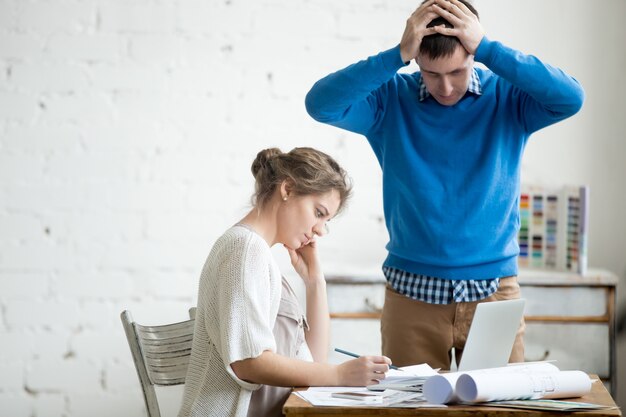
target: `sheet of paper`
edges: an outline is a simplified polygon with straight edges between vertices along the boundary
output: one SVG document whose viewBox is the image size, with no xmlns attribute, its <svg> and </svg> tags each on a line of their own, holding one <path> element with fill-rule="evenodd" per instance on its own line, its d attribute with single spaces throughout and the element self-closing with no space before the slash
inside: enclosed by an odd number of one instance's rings
<svg viewBox="0 0 626 417">
<path fill-rule="evenodd" d="M 615 409 L 618 407 L 581 402 L 565 401 L 559 400 L 542 399 L 538 400 L 523 400 L 501 401 L 490 402 L 484 403 L 480 403 L 481 406 L 487 406 L 513 408 L 531 409 L 535 410 L 554 411 L 579 411 L 588 410 L 611 409 Z"/>
<path fill-rule="evenodd" d="M 425 380 L 433 375 L 437 375 L 437 371 L 428 365 L 429 364 L 421 364 L 401 367 L 402 371 L 398 370 L 389 370 L 386 375 L 385 379 L 380 380 L 379 384 L 373 384 L 366 387 L 370 390 L 375 391 L 382 391 L 387 389 L 402 390 L 408 390 L 417 392 L 421 392 L 421 388 Z"/>
<path fill-rule="evenodd" d="M 432 407 L 436 405 L 426 403 L 421 393 L 387 390 L 379 394 L 382 400 L 377 402 L 373 401 L 366 401 L 332 397 L 335 392 L 346 392 L 346 387 L 316 387 L 305 391 L 298 391 L 294 393 L 315 406 L 332 406 L 355 407 L 395 407 L 399 408 L 416 407 Z M 373 393 L 363 388 L 348 387 L 349 392 L 364 392 Z"/>
</svg>

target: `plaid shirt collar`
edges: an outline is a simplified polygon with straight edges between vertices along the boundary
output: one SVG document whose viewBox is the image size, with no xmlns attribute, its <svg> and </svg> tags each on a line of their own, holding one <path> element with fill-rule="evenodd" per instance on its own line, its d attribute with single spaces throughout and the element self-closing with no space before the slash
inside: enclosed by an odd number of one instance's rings
<svg viewBox="0 0 626 417">
<path fill-rule="evenodd" d="M 479 77 L 477 72 L 473 67 L 468 88 L 468 92 L 472 93 L 476 95 L 482 95 L 482 89 Z M 422 77 L 420 76 L 418 88 L 419 94 L 419 102 L 423 101 L 430 96 L 430 94 L 427 89 Z"/>
</svg>

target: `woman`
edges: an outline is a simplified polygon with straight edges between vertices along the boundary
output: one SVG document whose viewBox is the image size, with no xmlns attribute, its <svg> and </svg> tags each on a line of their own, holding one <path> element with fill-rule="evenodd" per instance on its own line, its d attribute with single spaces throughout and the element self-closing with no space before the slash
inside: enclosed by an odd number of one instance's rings
<svg viewBox="0 0 626 417">
<path fill-rule="evenodd" d="M 327 233 L 326 223 L 342 209 L 350 193 L 345 171 L 328 155 L 310 148 L 296 148 L 286 154 L 275 148 L 260 151 L 251 167 L 256 183 L 252 211 L 217 239 L 201 273 L 194 337 L 183 402 L 179 417 L 198 416 L 278 416 L 291 386 L 365 386 L 384 378 L 391 360 L 382 356 L 363 357 L 336 365 L 326 364 L 329 339 L 329 319 L 325 281 L 318 256 L 316 239 Z M 276 244 L 282 244 L 288 251 L 292 265 L 305 283 L 307 312 L 305 320 L 300 314 L 293 291 L 282 277 L 269 249 Z"/>
</svg>

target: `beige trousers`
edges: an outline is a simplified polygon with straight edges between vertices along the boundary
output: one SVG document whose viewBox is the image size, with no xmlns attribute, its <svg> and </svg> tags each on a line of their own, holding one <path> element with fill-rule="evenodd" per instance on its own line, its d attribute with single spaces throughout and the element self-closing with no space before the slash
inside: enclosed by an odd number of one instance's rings
<svg viewBox="0 0 626 417">
<path fill-rule="evenodd" d="M 456 303 L 444 305 L 430 304 L 415 300 L 398 293 L 387 285 L 381 320 L 382 354 L 392 359 L 393 364 L 399 366 L 427 363 L 433 368 L 450 369 L 452 348 L 454 349 L 457 367 L 461 358 L 477 303 L 520 298 L 520 287 L 515 276 L 501 278 L 499 288 L 495 293 L 481 301 Z M 525 324 L 522 318 L 516 337 L 509 362 L 524 362 L 524 346 L 523 339 Z"/>
</svg>

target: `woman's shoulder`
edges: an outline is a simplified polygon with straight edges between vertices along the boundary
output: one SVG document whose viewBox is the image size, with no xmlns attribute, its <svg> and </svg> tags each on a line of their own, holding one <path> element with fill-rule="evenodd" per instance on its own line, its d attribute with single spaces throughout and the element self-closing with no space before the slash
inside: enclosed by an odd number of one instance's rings
<svg viewBox="0 0 626 417">
<path fill-rule="evenodd" d="M 212 251 L 215 256 L 220 255 L 223 257 L 230 257 L 234 255 L 241 256 L 246 256 L 251 254 L 257 257 L 271 257 L 270 249 L 266 241 L 259 235 L 251 229 L 242 225 L 236 224 L 224 232 L 216 241 Z"/>
</svg>

